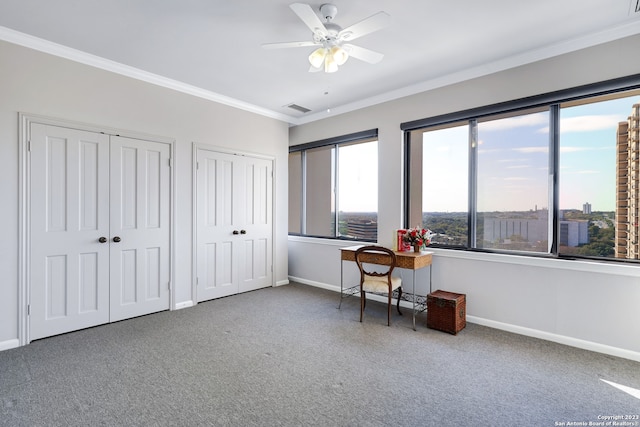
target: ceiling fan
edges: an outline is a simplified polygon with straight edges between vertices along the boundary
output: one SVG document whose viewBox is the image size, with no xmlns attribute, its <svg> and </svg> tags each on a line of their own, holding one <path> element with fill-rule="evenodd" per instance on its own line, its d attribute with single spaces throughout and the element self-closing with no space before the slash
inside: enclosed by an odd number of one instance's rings
<svg viewBox="0 0 640 427">
<path fill-rule="evenodd" d="M 328 73 L 334 72 L 351 57 L 373 64 L 382 60 L 384 54 L 348 43 L 351 41 L 385 27 L 389 24 L 390 16 L 386 13 L 381 11 L 361 21 L 343 29 L 332 21 L 337 13 L 337 7 L 332 4 L 324 4 L 319 7 L 320 15 L 325 20 L 324 24 L 309 4 L 294 3 L 289 6 L 312 32 L 312 40 L 304 41 L 262 44 L 263 48 L 270 49 L 315 46 L 320 46 L 308 56 L 311 67 L 309 71 L 314 72 L 323 70 Z"/>
</svg>

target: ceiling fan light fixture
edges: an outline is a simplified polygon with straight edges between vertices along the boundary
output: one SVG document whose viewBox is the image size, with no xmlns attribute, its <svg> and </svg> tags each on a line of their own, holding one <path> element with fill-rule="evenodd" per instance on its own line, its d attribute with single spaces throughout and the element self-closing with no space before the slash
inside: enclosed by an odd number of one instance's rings
<svg viewBox="0 0 640 427">
<path fill-rule="evenodd" d="M 349 57 L 349 55 L 346 50 L 345 50 L 341 47 L 336 45 L 331 48 L 329 53 L 333 58 L 337 64 L 338 66 L 342 66 L 347 60 Z"/>
<path fill-rule="evenodd" d="M 326 48 L 322 47 L 317 49 L 310 54 L 308 58 L 311 65 L 315 68 L 320 68 L 325 60 L 326 57 L 328 52 Z"/>
<path fill-rule="evenodd" d="M 386 13 L 381 11 L 345 28 L 333 22 L 334 18 L 337 13 L 337 7 L 329 3 L 321 4 L 319 17 L 317 12 L 311 5 L 296 2 L 289 5 L 291 9 L 312 33 L 312 40 L 263 44 L 262 46 L 267 49 L 315 46 L 308 58 L 311 65 L 309 72 L 323 71 L 329 73 L 335 72 L 351 57 L 373 64 L 379 62 L 384 56 L 380 53 L 351 44 L 350 41 L 381 29 L 389 24 L 390 16 Z"/>
<path fill-rule="evenodd" d="M 324 62 L 324 71 L 327 73 L 332 73 L 338 71 L 338 64 L 332 55 L 328 54 L 330 55 L 326 55 Z"/>
</svg>

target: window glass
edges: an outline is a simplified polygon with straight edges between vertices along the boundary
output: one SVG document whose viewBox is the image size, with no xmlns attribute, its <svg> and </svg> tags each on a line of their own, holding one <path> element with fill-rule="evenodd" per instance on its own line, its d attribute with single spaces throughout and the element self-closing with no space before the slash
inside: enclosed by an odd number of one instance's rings
<svg viewBox="0 0 640 427">
<path fill-rule="evenodd" d="M 288 232 L 292 234 L 298 234 L 302 233 L 301 226 L 302 190 L 302 152 L 294 152 L 289 154 L 288 168 L 289 180 L 289 186 L 288 197 L 289 203 L 288 226 Z"/>
<path fill-rule="evenodd" d="M 549 209 L 549 110 L 497 118 L 484 119 L 477 124 L 477 202 L 476 247 L 520 251 L 548 252 Z"/>
<path fill-rule="evenodd" d="M 307 236 L 369 241 L 377 242 L 378 220 L 378 151 L 377 129 L 306 144 L 303 146 L 293 147 L 289 155 L 289 233 Z"/>
<path fill-rule="evenodd" d="M 335 175 L 334 146 L 329 146 L 306 150 L 306 157 L 305 203 L 305 223 L 304 234 L 314 236 L 335 237 L 335 208 L 334 179 Z"/>
<path fill-rule="evenodd" d="M 558 250 L 561 254 L 630 259 L 639 259 L 638 234 L 639 173 L 638 128 L 640 96 L 637 92 L 600 97 L 561 105 L 560 117 L 559 202 L 559 231 Z"/>
<path fill-rule="evenodd" d="M 411 179 L 412 207 L 415 203 L 419 209 L 412 212 L 409 225 L 413 227 L 418 225 L 431 230 L 434 234 L 431 243 L 444 245 L 467 246 L 468 234 L 468 179 L 469 127 L 466 123 L 425 131 L 413 132 L 411 136 Z"/>
<path fill-rule="evenodd" d="M 378 140 L 338 146 L 338 206 L 339 236 L 354 239 L 377 241 L 378 182 Z"/>
</svg>

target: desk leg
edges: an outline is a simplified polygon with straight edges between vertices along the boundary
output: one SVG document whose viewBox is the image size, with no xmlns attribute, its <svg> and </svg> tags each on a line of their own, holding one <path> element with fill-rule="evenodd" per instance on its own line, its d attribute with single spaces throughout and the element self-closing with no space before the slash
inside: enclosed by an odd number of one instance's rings
<svg viewBox="0 0 640 427">
<path fill-rule="evenodd" d="M 341 306 L 342 308 L 342 278 L 344 274 L 343 269 L 344 269 L 343 264 L 344 266 L 344 262 L 341 258 L 340 263 L 340 302 L 338 305 L 338 309 L 339 311 Z"/>
<path fill-rule="evenodd" d="M 341 305 L 343 296 L 343 270 L 344 260 L 341 259 L 340 280 L 340 299 L 338 309 L 341 309 Z"/>
<path fill-rule="evenodd" d="M 416 331 L 415 312 L 415 307 L 416 295 L 415 293 L 416 271 L 417 270 L 413 269 L 413 273 L 412 294 L 412 305 L 413 303 L 412 310 L 413 326 L 413 330 Z"/>
</svg>

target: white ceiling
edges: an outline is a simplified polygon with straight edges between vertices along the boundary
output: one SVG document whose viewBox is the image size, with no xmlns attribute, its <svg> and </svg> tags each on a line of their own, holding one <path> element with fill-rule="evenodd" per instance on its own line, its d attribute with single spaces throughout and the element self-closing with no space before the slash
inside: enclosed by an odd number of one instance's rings
<svg viewBox="0 0 640 427">
<path fill-rule="evenodd" d="M 640 13 L 635 12 L 637 0 L 538 0 L 526 2 L 521 0 L 332 0 L 339 10 L 334 22 L 345 27 L 383 10 L 391 16 L 391 24 L 384 29 L 357 39 L 354 44 L 383 53 L 385 58 L 375 66 L 352 58 L 335 74 L 309 73 L 308 54 L 314 49 L 308 47 L 274 50 L 262 49 L 261 43 L 310 40 L 310 31 L 289 7 L 291 0 L 0 0 L 0 39 L 6 40 L 218 101 L 296 124 L 304 123 L 347 111 L 624 37 L 640 33 Z M 292 103 L 308 108 L 312 111 L 302 114 L 285 106 Z M 323 1 L 308 2 L 317 11 Z"/>
</svg>

